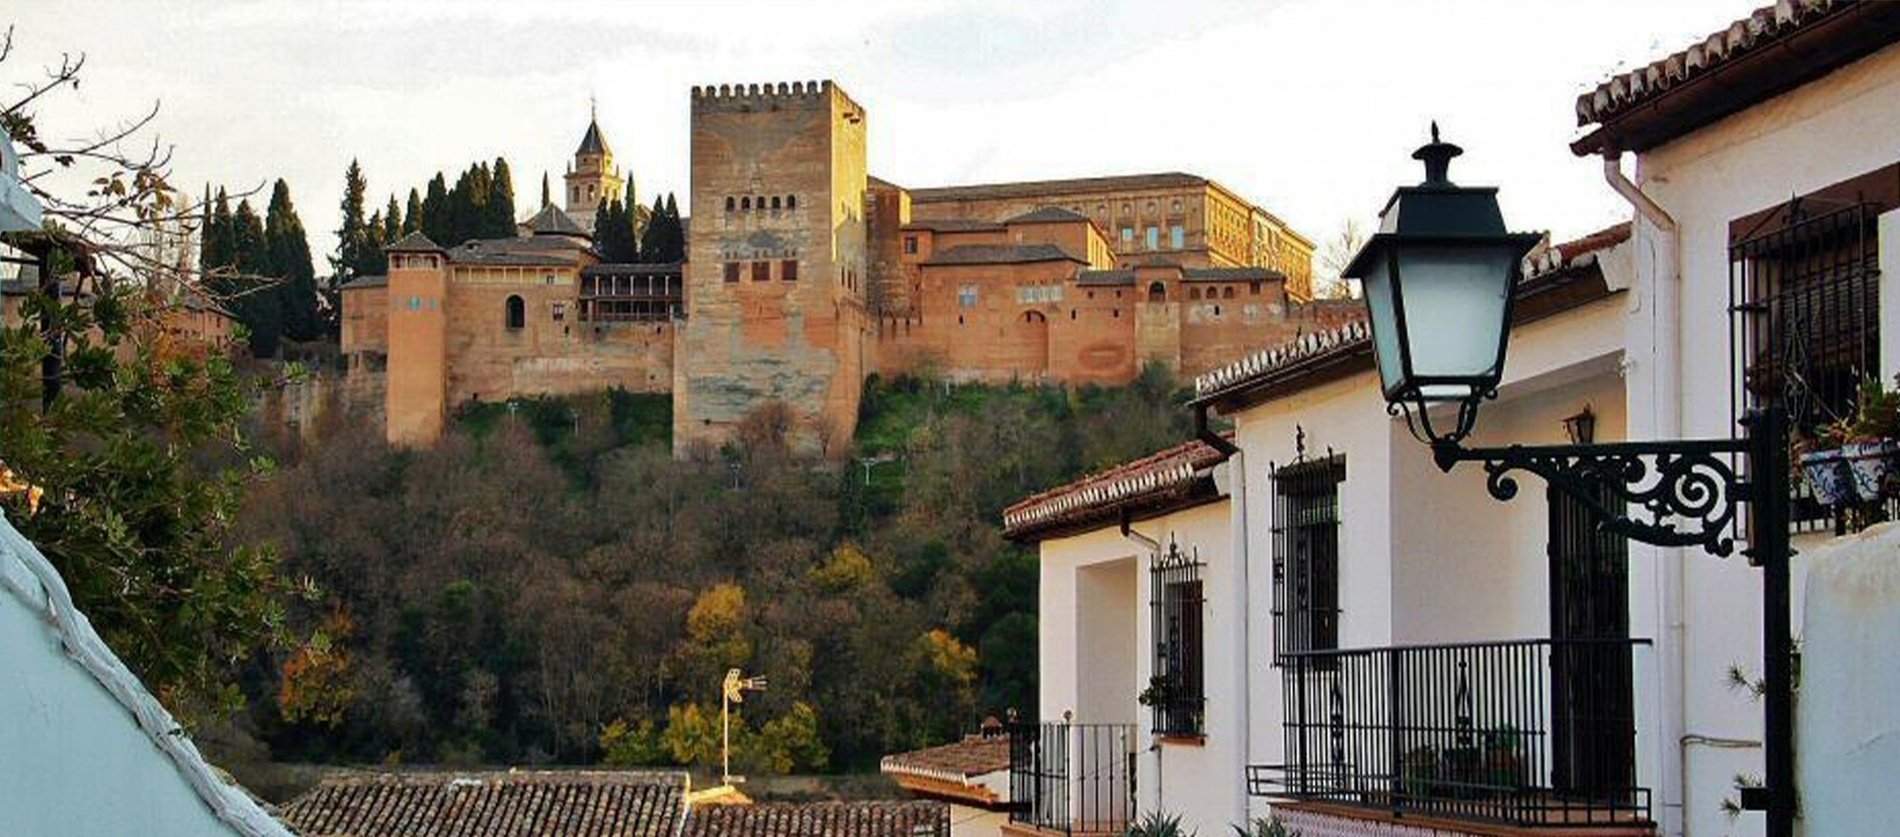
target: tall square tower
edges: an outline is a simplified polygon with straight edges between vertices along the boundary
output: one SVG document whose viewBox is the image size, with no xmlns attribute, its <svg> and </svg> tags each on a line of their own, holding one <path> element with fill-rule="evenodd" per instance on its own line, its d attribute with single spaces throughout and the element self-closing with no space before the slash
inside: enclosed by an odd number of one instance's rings
<svg viewBox="0 0 1900 837">
<path fill-rule="evenodd" d="M 687 315 L 674 357 L 674 439 L 677 452 L 729 440 L 746 413 L 774 400 L 791 410 L 793 443 L 801 450 L 840 454 L 854 431 L 868 351 L 866 298 L 868 254 L 864 209 L 867 184 L 865 110 L 830 81 L 695 87 L 691 95 L 691 160 L 692 227 L 685 275 Z"/>
</svg>

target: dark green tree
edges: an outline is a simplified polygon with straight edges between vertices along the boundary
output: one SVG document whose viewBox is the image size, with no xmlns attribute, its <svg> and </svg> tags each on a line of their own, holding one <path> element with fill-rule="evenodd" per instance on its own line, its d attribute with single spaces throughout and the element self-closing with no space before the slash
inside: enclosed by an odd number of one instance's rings
<svg viewBox="0 0 1900 837">
<path fill-rule="evenodd" d="M 365 220 L 367 181 L 357 160 L 353 160 L 346 171 L 345 194 L 341 203 L 342 222 L 337 231 L 338 247 L 336 254 L 330 258 L 335 284 L 341 286 L 360 274 L 361 268 L 367 262 L 366 251 L 372 249 L 373 233 L 367 228 Z M 370 270 L 373 275 L 381 270 Z"/>
<path fill-rule="evenodd" d="M 422 219 L 420 228 L 427 237 L 443 246 L 452 246 L 461 242 L 452 238 L 448 188 L 443 174 L 439 171 L 427 185 L 422 205 Z"/>
<path fill-rule="evenodd" d="M 488 217 L 487 237 L 496 238 L 512 237 L 515 233 L 515 201 L 511 170 L 504 158 L 497 156 L 492 169 L 492 182 L 488 199 Z"/>
<path fill-rule="evenodd" d="M 228 303 L 237 319 L 249 332 L 249 346 L 255 357 L 273 357 L 277 355 L 284 329 L 284 316 L 280 281 L 272 277 L 271 253 L 264 223 L 247 200 L 241 200 L 233 216 L 234 267 L 238 275 L 234 298 Z"/>
<path fill-rule="evenodd" d="M 380 242 L 383 248 L 393 244 L 400 239 L 403 234 L 402 229 L 402 209 L 392 193 L 384 211 Z"/>
<path fill-rule="evenodd" d="M 226 191 L 220 188 L 214 201 L 207 212 L 207 219 L 201 241 L 200 269 L 213 285 L 213 290 L 226 293 L 232 290 L 233 283 L 230 274 L 236 270 L 236 248 L 234 222 Z"/>
<path fill-rule="evenodd" d="M 401 225 L 401 233 L 405 235 L 420 230 L 423 216 L 422 199 L 415 188 L 410 189 Z"/>
<path fill-rule="evenodd" d="M 318 290 L 306 232 L 294 207 L 287 182 L 280 179 L 275 182 L 264 225 L 265 246 L 267 253 L 266 274 L 281 280 L 273 291 L 279 303 L 283 334 L 293 340 L 302 341 L 314 340 L 321 335 L 323 328 L 318 308 Z"/>
<path fill-rule="evenodd" d="M 541 184 L 541 196 L 539 206 L 543 208 L 551 205 L 551 200 L 549 176 L 545 171 Z"/>
<path fill-rule="evenodd" d="M 650 263 L 674 263 L 684 259 L 685 238 L 676 204 L 670 194 L 663 199 L 657 196 L 641 240 L 639 260 Z"/>
</svg>

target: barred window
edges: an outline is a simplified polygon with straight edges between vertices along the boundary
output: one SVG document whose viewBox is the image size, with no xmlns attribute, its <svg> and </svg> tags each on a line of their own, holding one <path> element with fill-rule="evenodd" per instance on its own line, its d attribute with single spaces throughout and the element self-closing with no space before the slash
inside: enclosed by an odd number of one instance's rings
<svg viewBox="0 0 1900 837">
<path fill-rule="evenodd" d="M 1748 407 L 1777 403 L 1787 409 L 1793 431 L 1812 439 L 1828 424 L 1855 414 L 1856 389 L 1864 380 L 1879 380 L 1879 288 L 1876 219 L 1880 207 L 1868 203 L 1836 204 L 1804 197 L 1770 211 L 1739 234 L 1731 247 L 1732 304 L 1740 316 L 1742 390 Z M 1798 530 L 1824 529 L 1833 523 L 1830 510 L 1816 502 L 1803 481 L 1797 481 L 1790 518 Z"/>
<path fill-rule="evenodd" d="M 751 263 L 751 277 L 754 282 L 765 282 L 770 280 L 770 262 L 766 261 L 755 261 Z"/>
<path fill-rule="evenodd" d="M 725 262 L 723 265 L 723 281 L 729 283 L 735 283 L 740 281 L 740 265 L 736 262 Z"/>
<path fill-rule="evenodd" d="M 1166 552 L 1155 554 L 1151 568 L 1151 599 L 1154 652 L 1152 676 L 1141 702 L 1151 708 L 1155 734 L 1195 737 L 1204 734 L 1204 599 L 1198 550 L 1182 551 L 1177 543 L 1171 541 Z"/>
<path fill-rule="evenodd" d="M 1338 596 L 1339 516 L 1338 487 L 1345 477 L 1345 456 L 1333 454 L 1318 459 L 1297 461 L 1272 471 L 1275 510 L 1272 532 L 1274 543 L 1272 574 L 1276 656 L 1307 651 L 1331 650 L 1338 648 Z"/>
</svg>

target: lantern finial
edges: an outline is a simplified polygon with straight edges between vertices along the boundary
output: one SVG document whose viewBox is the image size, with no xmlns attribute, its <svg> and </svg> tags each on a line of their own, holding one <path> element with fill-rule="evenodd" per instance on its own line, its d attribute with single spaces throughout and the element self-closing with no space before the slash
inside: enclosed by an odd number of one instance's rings
<svg viewBox="0 0 1900 837">
<path fill-rule="evenodd" d="M 1426 169 L 1426 179 L 1422 185 L 1432 187 L 1449 187 L 1453 185 L 1448 178 L 1449 161 L 1463 153 L 1462 149 L 1454 144 L 1442 142 L 1438 126 L 1435 120 L 1431 124 L 1431 142 L 1415 151 L 1413 158 L 1424 162 Z"/>
</svg>

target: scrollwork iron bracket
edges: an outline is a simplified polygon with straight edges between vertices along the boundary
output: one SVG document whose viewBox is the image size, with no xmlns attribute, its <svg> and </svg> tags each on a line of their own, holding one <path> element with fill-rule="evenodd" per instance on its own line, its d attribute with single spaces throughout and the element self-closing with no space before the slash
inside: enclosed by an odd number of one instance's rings
<svg viewBox="0 0 1900 837">
<path fill-rule="evenodd" d="M 1666 547 L 1699 546 L 1718 557 L 1732 554 L 1735 544 L 1733 533 L 1738 507 L 1752 498 L 1750 482 L 1737 473 L 1734 461 L 1749 454 L 1747 441 L 1740 439 L 1710 439 L 1667 442 L 1631 442 L 1599 444 L 1465 448 L 1454 442 L 1433 444 L 1434 462 L 1445 472 L 1462 462 L 1480 462 L 1487 476 L 1487 490 L 1496 500 L 1509 501 L 1519 493 L 1515 472 L 1531 472 L 1599 514 L 1603 528 L 1643 543 Z"/>
</svg>

